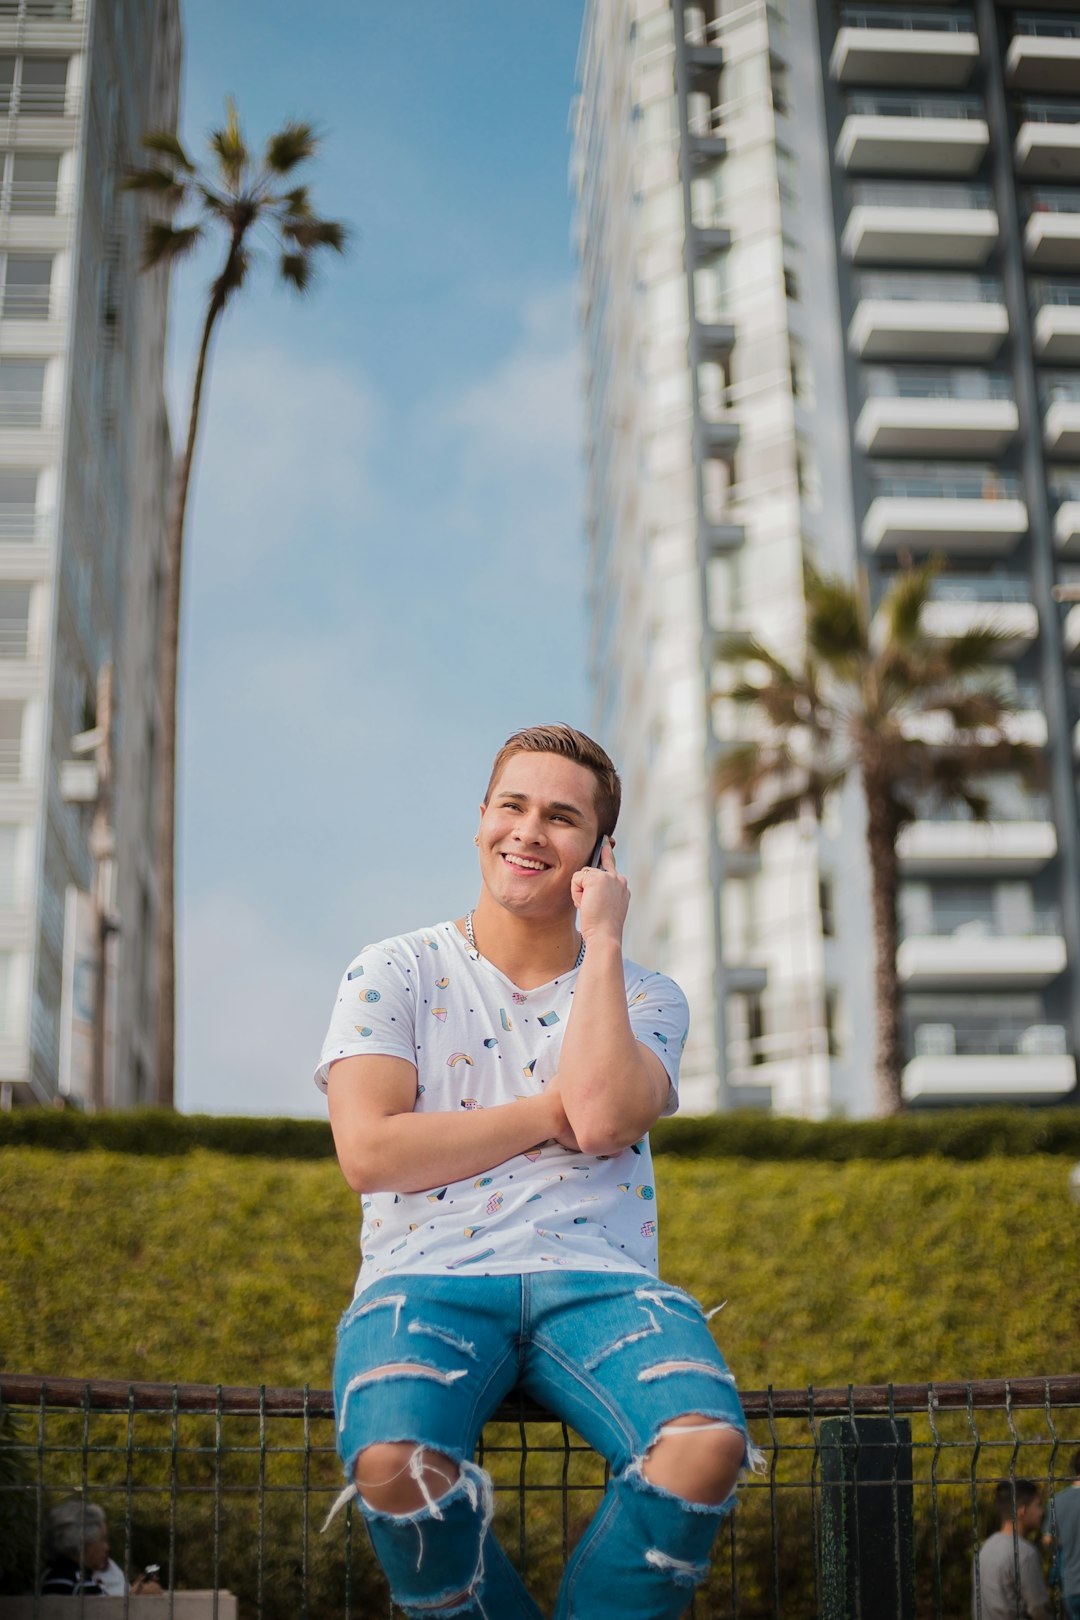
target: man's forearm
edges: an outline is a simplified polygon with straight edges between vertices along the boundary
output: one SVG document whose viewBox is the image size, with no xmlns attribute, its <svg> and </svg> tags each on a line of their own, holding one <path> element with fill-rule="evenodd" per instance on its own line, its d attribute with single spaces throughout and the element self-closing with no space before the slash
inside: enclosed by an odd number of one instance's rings
<svg viewBox="0 0 1080 1620">
<path fill-rule="evenodd" d="M 365 1120 L 361 1140 L 339 1148 L 339 1161 L 348 1184 L 357 1192 L 393 1191 L 403 1193 L 424 1191 L 492 1169 L 506 1160 L 552 1137 L 556 1129 L 555 1110 L 542 1094 L 494 1107 L 429 1113 L 405 1112 Z"/>
<path fill-rule="evenodd" d="M 628 1014 L 621 945 L 603 938 L 589 944 L 574 993 L 574 1008 L 562 1045 L 559 1072 L 563 1106 L 579 1143 L 585 1152 L 602 1153 L 618 1151 L 636 1141 L 652 1125 L 662 1105 L 656 1078 L 646 1053 L 634 1035 Z"/>
</svg>

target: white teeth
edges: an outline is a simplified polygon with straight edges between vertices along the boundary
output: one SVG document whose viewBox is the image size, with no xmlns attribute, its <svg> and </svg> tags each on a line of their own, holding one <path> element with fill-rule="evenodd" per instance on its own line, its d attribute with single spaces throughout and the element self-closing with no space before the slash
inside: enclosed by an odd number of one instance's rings
<svg viewBox="0 0 1080 1620">
<path fill-rule="evenodd" d="M 503 857 L 508 863 L 520 866 L 528 870 L 546 870 L 545 863 L 530 861 L 528 859 L 507 855 Z"/>
</svg>

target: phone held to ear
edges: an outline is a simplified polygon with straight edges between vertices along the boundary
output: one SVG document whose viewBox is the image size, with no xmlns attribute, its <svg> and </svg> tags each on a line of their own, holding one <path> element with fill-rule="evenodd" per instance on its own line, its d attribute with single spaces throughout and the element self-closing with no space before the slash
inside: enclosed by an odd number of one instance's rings
<svg viewBox="0 0 1080 1620">
<path fill-rule="evenodd" d="M 602 835 L 599 840 L 592 854 L 589 864 L 592 867 L 600 868 L 602 865 L 602 855 L 606 839 L 606 835 Z"/>
</svg>

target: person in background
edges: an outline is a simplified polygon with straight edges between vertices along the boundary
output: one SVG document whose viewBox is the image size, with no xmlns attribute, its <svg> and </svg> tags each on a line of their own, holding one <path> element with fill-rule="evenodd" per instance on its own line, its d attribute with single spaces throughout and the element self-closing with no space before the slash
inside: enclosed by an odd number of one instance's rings
<svg viewBox="0 0 1080 1620">
<path fill-rule="evenodd" d="M 98 1505 L 72 1497 L 50 1511 L 46 1526 L 46 1551 L 48 1560 L 40 1586 L 42 1595 L 122 1595 L 128 1589 L 123 1573 L 110 1558 L 107 1520 L 104 1510 Z M 163 1590 L 157 1581 L 141 1576 L 130 1586 L 132 1594 L 158 1594 Z"/>
<path fill-rule="evenodd" d="M 1028 1538 L 1038 1533 L 1043 1518 L 1043 1505 L 1038 1485 L 1029 1479 L 999 1480 L 995 1491 L 994 1506 L 998 1527 L 986 1540 L 977 1555 L 972 1605 L 973 1620 L 1053 1620 L 1052 1600 L 1044 1578 L 1039 1552 Z M 1019 1577 L 1019 1595 L 1017 1591 L 1017 1573 Z"/>
<path fill-rule="evenodd" d="M 1068 1620 L 1080 1620 L 1080 1448 L 1073 1453 L 1071 1460 L 1071 1483 L 1053 1496 L 1050 1504 L 1049 1531 L 1043 1538 L 1045 1544 L 1055 1547 L 1060 1560 L 1061 1582 L 1065 1612 Z"/>
</svg>

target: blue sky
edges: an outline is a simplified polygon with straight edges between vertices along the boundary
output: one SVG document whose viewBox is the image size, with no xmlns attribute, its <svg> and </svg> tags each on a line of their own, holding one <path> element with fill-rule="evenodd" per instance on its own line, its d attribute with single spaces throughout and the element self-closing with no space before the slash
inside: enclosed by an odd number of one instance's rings
<svg viewBox="0 0 1080 1620">
<path fill-rule="evenodd" d="M 180 1106 L 186 1111 L 319 1114 L 325 1107 L 310 1078 L 340 973 L 368 940 L 459 914 L 477 894 L 472 833 L 491 755 L 513 728 L 556 718 L 586 725 L 579 393 L 567 138 L 581 0 L 546 0 L 541 8 L 468 0 L 390 8 L 368 0 L 311 0 L 303 10 L 274 0 L 185 0 L 184 138 L 197 148 L 232 93 L 252 141 L 292 116 L 315 120 L 325 142 L 311 176 L 319 208 L 355 230 L 349 257 L 328 262 L 314 295 L 300 301 L 275 287 L 269 260 L 225 320 L 215 351 L 187 541 L 182 685 L 180 843 Z M 212 262 L 197 259 L 174 279 L 170 390 L 175 425 L 183 422 L 202 295 Z"/>
</svg>

